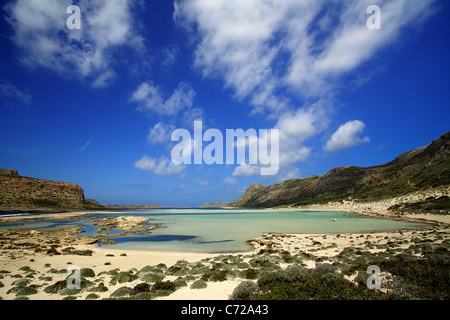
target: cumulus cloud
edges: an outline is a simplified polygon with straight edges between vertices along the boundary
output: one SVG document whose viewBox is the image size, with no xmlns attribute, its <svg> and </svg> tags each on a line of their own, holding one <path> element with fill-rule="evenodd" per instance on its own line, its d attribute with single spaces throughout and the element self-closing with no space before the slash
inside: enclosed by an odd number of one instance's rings
<svg viewBox="0 0 450 320">
<path fill-rule="evenodd" d="M 327 142 L 325 146 L 325 150 L 329 152 L 336 152 L 359 145 L 359 144 L 369 142 L 371 138 L 367 137 L 362 138 L 358 136 L 364 129 L 366 125 L 361 121 L 356 120 L 352 121 L 349 121 L 338 128 L 336 132 L 335 131 Z"/>
<path fill-rule="evenodd" d="M 128 101 L 138 103 L 138 110 L 142 112 L 155 113 L 159 115 L 170 116 L 178 115 L 182 111 L 192 107 L 196 93 L 192 88 L 190 84 L 183 82 L 181 82 L 171 95 L 166 99 L 163 90 L 151 82 L 145 82 L 138 86 L 138 88 L 134 91 Z"/>
<path fill-rule="evenodd" d="M 172 124 L 167 124 L 160 122 L 159 121 L 156 125 L 149 130 L 148 139 L 148 141 L 152 144 L 157 145 L 155 144 L 167 143 L 171 141 L 171 135 L 174 130 L 175 130 L 175 126 L 171 125 Z"/>
<path fill-rule="evenodd" d="M 136 162 L 134 166 L 136 169 L 150 172 L 161 176 L 176 175 L 180 174 L 184 171 L 185 167 L 184 165 L 175 165 L 171 160 L 164 156 L 162 156 L 158 159 L 152 158 L 146 155 L 144 155 L 141 159 Z"/>
<path fill-rule="evenodd" d="M 253 141 L 254 145 L 267 150 L 272 154 L 273 150 L 279 150 L 278 156 L 271 156 L 271 161 L 270 166 L 276 168 L 280 168 L 270 176 L 277 180 L 299 177 L 300 173 L 294 166 L 296 163 L 308 160 L 313 149 L 304 145 L 305 141 L 314 136 L 322 132 L 328 125 L 328 117 L 326 116 L 329 111 L 329 103 L 324 100 L 316 103 L 308 107 L 282 113 L 279 118 L 273 129 L 279 130 L 279 138 L 276 142 L 264 135 L 254 136 L 249 137 L 249 142 Z M 244 177 L 260 175 L 263 167 L 260 163 L 255 164 L 249 161 L 252 157 L 249 155 L 247 162 L 236 167 L 231 177 L 224 182 L 229 185 L 237 184 L 238 178 Z M 241 141 L 237 140 L 236 147 L 247 147 L 246 151 L 250 153 L 251 149 L 244 139 Z M 277 142 L 277 146 L 272 144 Z"/>
<path fill-rule="evenodd" d="M 433 14 L 436 0 L 411 1 L 407 0 L 380 0 L 375 3 L 381 7 L 382 15 L 381 30 L 369 30 L 366 23 L 368 18 L 367 8 L 374 4 L 372 0 L 327 1 L 305 0 L 262 1 L 250 0 L 175 0 L 174 22 L 183 27 L 195 40 L 194 66 L 206 78 L 217 78 L 222 80 L 226 88 L 231 89 L 236 99 L 249 101 L 253 113 L 265 113 L 268 118 L 276 122 L 275 128 L 280 128 L 280 167 L 292 173 L 294 163 L 307 160 L 312 150 L 307 144 L 308 140 L 324 132 L 331 122 L 340 88 L 347 84 L 342 78 L 375 57 L 383 49 L 395 42 L 406 29 L 415 27 Z M 347 138 L 335 136 L 326 150 L 336 150 L 368 141 L 349 134 Z M 303 105 L 293 105 L 292 98 L 301 100 Z M 227 181 L 235 183 L 236 176 Z M 350 76 L 345 81 L 355 81 Z"/>
<path fill-rule="evenodd" d="M 312 148 L 305 146 L 305 143 L 308 139 L 322 132 L 326 129 L 329 123 L 330 114 L 330 106 L 328 101 L 324 100 L 316 103 L 306 108 L 300 108 L 294 111 L 288 111 L 281 114 L 275 127 L 280 130 L 280 167 L 286 168 L 298 162 L 302 162 L 308 160 Z"/>
<path fill-rule="evenodd" d="M 246 164 L 242 164 L 237 167 L 236 168 L 233 173 L 232 176 L 236 178 L 241 177 L 246 177 L 258 175 L 260 174 L 260 169 L 259 165 L 252 165 Z"/>
<path fill-rule="evenodd" d="M 125 45 L 142 51 L 143 47 L 142 37 L 135 31 L 133 10 L 136 2 L 132 0 L 119 0 L 115 1 L 105 0 L 94 1 L 82 0 L 77 2 L 81 9 L 81 30 L 68 30 L 66 22 L 70 15 L 66 13 L 67 7 L 73 4 L 71 0 L 43 0 L 37 1 L 17 0 L 9 3 L 4 7 L 7 20 L 15 32 L 12 39 L 19 50 L 19 60 L 26 65 L 33 68 L 42 67 L 63 75 L 83 79 L 89 79 L 93 87 L 103 87 L 109 85 L 115 76 L 114 67 L 113 50 Z"/>
</svg>

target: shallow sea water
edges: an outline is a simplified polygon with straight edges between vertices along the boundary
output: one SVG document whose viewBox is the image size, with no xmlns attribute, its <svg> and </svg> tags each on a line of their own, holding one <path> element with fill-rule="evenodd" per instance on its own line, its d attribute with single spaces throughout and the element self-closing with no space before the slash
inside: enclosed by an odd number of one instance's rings
<svg viewBox="0 0 450 320">
<path fill-rule="evenodd" d="M 371 218 L 350 213 L 327 212 L 268 210 L 202 209 L 161 209 L 139 214 L 152 219 L 151 223 L 159 223 L 166 227 L 143 234 L 136 234 L 132 236 L 110 238 L 118 243 L 110 248 L 141 250 L 212 252 L 234 252 L 247 251 L 252 248 L 245 242 L 252 238 L 259 237 L 265 233 L 321 234 L 353 233 L 420 228 L 426 225 L 411 222 Z M 127 213 L 133 216 L 137 213 Z M 331 219 L 336 219 L 335 223 Z"/>
<path fill-rule="evenodd" d="M 156 223 L 162 224 L 163 228 L 147 232 L 119 237 L 120 232 L 112 230 L 107 232 L 118 234 L 111 237 L 117 244 L 107 248 L 116 249 L 191 252 L 243 252 L 251 249 L 246 241 L 252 238 L 259 237 L 265 233 L 322 234 L 364 233 L 368 232 L 420 228 L 426 226 L 425 224 L 367 217 L 350 213 L 334 212 L 271 210 L 210 209 L 147 209 L 149 210 L 130 211 L 113 214 L 107 214 L 99 216 L 111 216 L 136 215 L 151 218 L 150 224 Z M 75 219 L 68 221 L 38 221 L 22 224 L 6 225 L 0 226 L 0 228 L 48 228 L 69 225 L 83 225 L 83 235 L 95 235 L 98 227 L 81 219 Z M 334 223 L 332 219 L 337 219 Z"/>
</svg>

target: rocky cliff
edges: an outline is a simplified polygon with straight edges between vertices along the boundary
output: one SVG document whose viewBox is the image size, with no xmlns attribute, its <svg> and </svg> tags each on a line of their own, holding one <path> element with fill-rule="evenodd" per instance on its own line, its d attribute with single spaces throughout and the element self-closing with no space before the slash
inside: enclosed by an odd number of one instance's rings
<svg viewBox="0 0 450 320">
<path fill-rule="evenodd" d="M 290 180 L 268 186 L 257 184 L 249 186 L 246 193 L 234 203 L 234 207 L 257 208 L 264 208 L 282 206 L 301 206 L 349 200 L 356 201 L 377 201 L 381 199 L 386 199 L 432 188 L 450 185 L 450 132 L 447 132 L 427 146 L 404 153 L 391 162 L 383 165 L 365 168 L 352 166 L 333 169 L 321 176 L 311 176 L 306 178 Z"/>
<path fill-rule="evenodd" d="M 5 210 L 28 209 L 62 209 L 97 209 L 104 208 L 91 202 L 86 201 L 84 197 L 84 192 L 82 188 L 76 184 L 44 180 L 20 176 L 16 170 L 0 169 L 0 209 Z"/>
</svg>

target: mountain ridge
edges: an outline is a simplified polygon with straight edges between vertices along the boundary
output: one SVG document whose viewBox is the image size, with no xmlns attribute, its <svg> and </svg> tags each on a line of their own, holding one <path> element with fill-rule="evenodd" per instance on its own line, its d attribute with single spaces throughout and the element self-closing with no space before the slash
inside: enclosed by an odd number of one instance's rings
<svg viewBox="0 0 450 320">
<path fill-rule="evenodd" d="M 305 206 L 315 204 L 323 204 L 351 199 L 355 201 L 375 201 L 403 195 L 427 189 L 450 185 L 450 132 L 449 131 L 425 146 L 402 153 L 393 160 L 385 164 L 369 167 L 346 166 L 334 168 L 320 176 L 315 175 L 304 178 L 293 179 L 266 186 L 255 184 L 249 186 L 245 194 L 233 203 L 233 207 L 248 208 L 268 208 L 286 206 Z"/>
</svg>

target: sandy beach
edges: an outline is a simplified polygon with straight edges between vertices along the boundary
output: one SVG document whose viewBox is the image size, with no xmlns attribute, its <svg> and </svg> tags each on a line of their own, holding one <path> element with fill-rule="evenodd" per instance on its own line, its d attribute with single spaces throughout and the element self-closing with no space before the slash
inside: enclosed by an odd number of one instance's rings
<svg viewBox="0 0 450 320">
<path fill-rule="evenodd" d="M 38 300 L 131 298 L 136 299 L 205 300 L 228 300 L 239 283 L 248 279 L 248 270 L 252 268 L 258 272 L 257 263 L 264 252 L 274 253 L 269 257 L 281 270 L 296 261 L 309 269 L 315 268 L 318 263 L 334 263 L 340 253 L 351 248 L 363 249 L 373 253 L 411 248 L 418 240 L 437 244 L 447 244 L 450 240 L 449 217 L 437 215 L 405 215 L 402 219 L 413 219 L 417 221 L 428 221 L 431 225 L 426 229 L 358 234 L 341 234 L 335 235 L 313 234 L 266 234 L 254 239 L 248 239 L 254 250 L 247 252 L 228 254 L 218 254 L 183 252 L 160 252 L 121 250 L 95 245 L 96 239 L 88 237 L 81 239 L 75 235 L 77 231 L 74 227 L 43 231 L 31 230 L 0 230 L 0 297 L 6 300 L 21 299 Z M 146 220 L 137 216 L 97 223 L 100 227 L 113 225 L 117 228 L 130 232 L 142 229 L 142 225 Z M 69 267 L 75 267 L 82 271 L 82 290 L 69 291 L 66 287 Z M 66 219 L 83 216 L 85 212 L 40 215 L 41 218 Z M 19 222 L 30 217 L 3 217 L 3 223 Z M 337 210 L 336 205 L 307 208 L 311 210 Z M 162 287 L 159 291 L 149 290 L 158 282 L 164 284 L 170 283 L 171 287 Z M 293 257 L 293 261 L 286 260 L 280 253 L 288 252 Z M 341 207 L 341 211 L 350 211 L 348 207 Z M 357 275 L 346 277 L 352 281 Z M 366 211 L 358 213 L 371 215 Z"/>
</svg>

